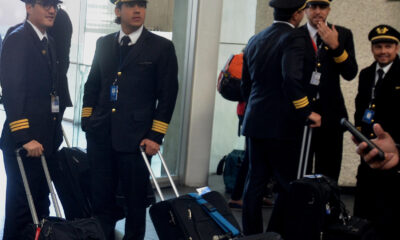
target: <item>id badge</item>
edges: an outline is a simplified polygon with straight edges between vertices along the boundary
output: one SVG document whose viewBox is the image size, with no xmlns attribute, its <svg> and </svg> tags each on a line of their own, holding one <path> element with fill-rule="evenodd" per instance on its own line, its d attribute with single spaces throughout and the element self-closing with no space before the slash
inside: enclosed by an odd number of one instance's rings
<svg viewBox="0 0 400 240">
<path fill-rule="evenodd" d="M 110 100 L 113 101 L 117 101 L 118 95 L 118 86 L 116 85 L 112 85 L 110 89 Z"/>
<path fill-rule="evenodd" d="M 320 82 L 321 74 L 320 72 L 314 71 L 312 74 L 310 84 L 315 86 L 319 86 Z"/>
<path fill-rule="evenodd" d="M 54 113 L 59 113 L 59 96 L 57 96 L 51 95 L 51 112 Z"/>
<path fill-rule="evenodd" d="M 374 116 L 374 111 L 370 109 L 366 109 L 366 110 L 363 117 L 362 121 L 368 124 L 371 124 L 372 122 L 372 120 Z"/>
</svg>

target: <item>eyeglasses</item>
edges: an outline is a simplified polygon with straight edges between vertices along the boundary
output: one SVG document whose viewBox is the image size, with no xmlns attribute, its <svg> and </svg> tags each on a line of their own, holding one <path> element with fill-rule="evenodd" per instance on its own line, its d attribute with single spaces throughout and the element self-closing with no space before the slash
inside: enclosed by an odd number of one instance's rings
<svg viewBox="0 0 400 240">
<path fill-rule="evenodd" d="M 123 2 L 123 4 L 124 4 L 128 7 L 133 7 L 137 6 L 141 8 L 146 8 L 147 6 L 147 2 L 145 1 L 131 1 L 127 2 Z"/>
<path fill-rule="evenodd" d="M 48 11 L 49 10 L 53 7 L 56 11 L 58 11 L 60 7 L 59 3 L 52 1 L 37 1 L 36 4 L 40 5 L 42 7 L 46 10 Z"/>
</svg>

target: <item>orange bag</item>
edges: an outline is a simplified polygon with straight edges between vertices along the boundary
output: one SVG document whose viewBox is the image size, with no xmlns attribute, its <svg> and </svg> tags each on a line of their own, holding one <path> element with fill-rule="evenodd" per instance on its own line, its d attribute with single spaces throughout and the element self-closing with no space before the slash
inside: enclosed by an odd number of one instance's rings
<svg viewBox="0 0 400 240">
<path fill-rule="evenodd" d="M 241 101 L 242 99 L 241 92 L 240 88 L 242 75 L 243 59 L 243 53 L 231 55 L 224 67 L 221 71 L 218 78 L 217 89 L 220 94 L 226 99 L 232 101 Z"/>
</svg>

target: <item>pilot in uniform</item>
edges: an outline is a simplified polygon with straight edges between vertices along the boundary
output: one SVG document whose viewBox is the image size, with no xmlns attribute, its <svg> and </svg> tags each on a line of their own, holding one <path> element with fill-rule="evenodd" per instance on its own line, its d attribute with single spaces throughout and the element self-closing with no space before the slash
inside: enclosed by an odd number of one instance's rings
<svg viewBox="0 0 400 240">
<path fill-rule="evenodd" d="M 117 218 L 116 213 L 118 208 L 115 199 L 117 188 L 121 189 L 126 201 L 125 239 L 144 239 L 145 232 L 146 210 L 149 204 L 147 200 L 147 190 L 149 182 L 149 174 L 141 155 L 139 146 L 145 146 L 146 154 L 150 156 L 157 153 L 165 135 L 174 110 L 178 88 L 177 69 L 177 59 L 173 43 L 165 38 L 156 35 L 147 30 L 143 25 L 146 11 L 147 1 L 139 0 L 110 0 L 115 4 L 116 22 L 121 25 L 121 30 L 98 39 L 91 69 L 84 90 L 82 113 L 82 128 L 86 133 L 88 158 L 91 164 L 92 207 L 94 216 L 99 219 L 107 239 L 114 239 L 114 229 Z"/>
</svg>

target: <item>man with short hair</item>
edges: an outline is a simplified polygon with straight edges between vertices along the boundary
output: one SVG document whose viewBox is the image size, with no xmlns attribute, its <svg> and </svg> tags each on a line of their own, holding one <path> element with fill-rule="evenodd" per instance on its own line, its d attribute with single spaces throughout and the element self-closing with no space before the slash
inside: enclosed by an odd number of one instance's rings
<svg viewBox="0 0 400 240">
<path fill-rule="evenodd" d="M 115 5 L 116 23 L 121 24 L 121 30 L 100 38 L 97 42 L 95 54 L 84 92 L 82 112 L 82 128 L 86 133 L 88 158 L 91 164 L 92 207 L 94 216 L 99 219 L 107 239 L 114 239 L 114 230 L 117 218 L 117 206 L 115 196 L 119 187 L 126 200 L 125 239 L 145 239 L 146 208 L 150 205 L 146 195 L 149 184 L 149 174 L 138 147 L 144 145 L 147 156 L 152 156 L 159 150 L 173 113 L 178 90 L 177 67 L 177 60 L 174 47 L 171 41 L 150 32 L 143 26 L 145 20 L 147 1 L 141 0 L 110 0 Z"/>
<path fill-rule="evenodd" d="M 308 79 L 315 89 L 316 88 L 317 94 L 311 98 L 312 109 L 321 115 L 322 120 L 321 127 L 313 131 L 309 163 L 313 163 L 312 159 L 315 153 L 315 173 L 325 175 L 337 181 L 339 178 L 341 166 L 343 145 L 343 129 L 340 124 L 340 119 L 348 116 L 342 92 L 340 86 L 340 76 L 349 81 L 355 78 L 357 74 L 358 68 L 356 60 L 352 32 L 346 28 L 328 23 L 327 19 L 331 9 L 330 4 L 332 0 L 308 0 L 305 12 L 308 20 L 308 23 L 299 28 L 310 36 L 306 46 L 306 60 L 307 64 L 311 69 L 308 74 Z M 313 164 L 308 164 L 308 172 L 311 172 Z"/>
<path fill-rule="evenodd" d="M 354 117 L 356 127 L 366 136 L 371 139 L 377 137 L 374 133 L 373 126 L 375 123 L 379 123 L 385 131 L 391 135 L 395 142 L 400 143 L 400 113 L 398 110 L 400 106 L 400 60 L 398 55 L 399 49 L 400 33 L 395 29 L 388 25 L 378 25 L 371 30 L 368 37 L 371 42 L 371 50 L 375 60 L 371 65 L 360 72 L 359 80 L 358 93 L 355 102 L 356 109 Z M 394 209 L 398 210 L 399 202 L 400 175 L 397 171 L 381 171 L 376 169 L 372 169 L 365 161 L 361 160 L 358 170 L 357 177 L 357 183 L 354 206 L 354 215 L 371 220 L 375 224 L 377 229 L 382 235 L 382 239 L 392 239 L 393 234 L 399 234 L 396 230 L 399 225 L 399 219 L 400 212 Z"/>
<path fill-rule="evenodd" d="M 64 111 L 68 103 L 62 96 L 68 96 L 68 89 L 61 85 L 57 77 L 56 56 L 53 39 L 47 33 L 47 29 L 53 26 L 57 11 L 61 2 L 57 0 L 24 0 L 27 13 L 27 20 L 6 36 L 1 54 L 0 71 L 0 78 L 3 94 L 4 105 L 7 116 L 0 141 L 0 145 L 3 152 L 5 169 L 7 176 L 6 205 L 6 213 L 3 239 L 25 239 L 21 235 L 25 227 L 32 222 L 32 219 L 15 154 L 15 150 L 21 147 L 25 149 L 27 153 L 21 155 L 24 165 L 37 213 L 40 219 L 49 215 L 49 192 L 41 164 L 40 156 L 44 154 L 48 162 L 54 161 L 55 154 L 62 141 L 61 123 Z"/>
<path fill-rule="evenodd" d="M 300 23 L 304 15 L 305 0 L 270 0 L 270 6 L 274 8 L 274 23 L 263 31 L 251 38 L 244 52 L 242 90 L 244 99 L 247 103 L 242 130 L 243 135 L 248 138 L 249 162 L 249 170 L 244 191 L 243 204 L 243 228 L 245 236 L 263 232 L 262 205 L 263 194 L 272 175 L 278 183 L 278 195 L 268 227 L 268 231 L 274 231 L 284 235 L 291 229 L 285 229 L 285 206 L 290 182 L 296 179 L 300 150 L 302 132 L 307 119 L 312 121 L 311 127 L 318 127 L 320 123 L 320 116 L 311 110 L 308 98 L 308 82 L 303 81 L 304 37 L 293 34 L 294 30 Z"/>
</svg>

